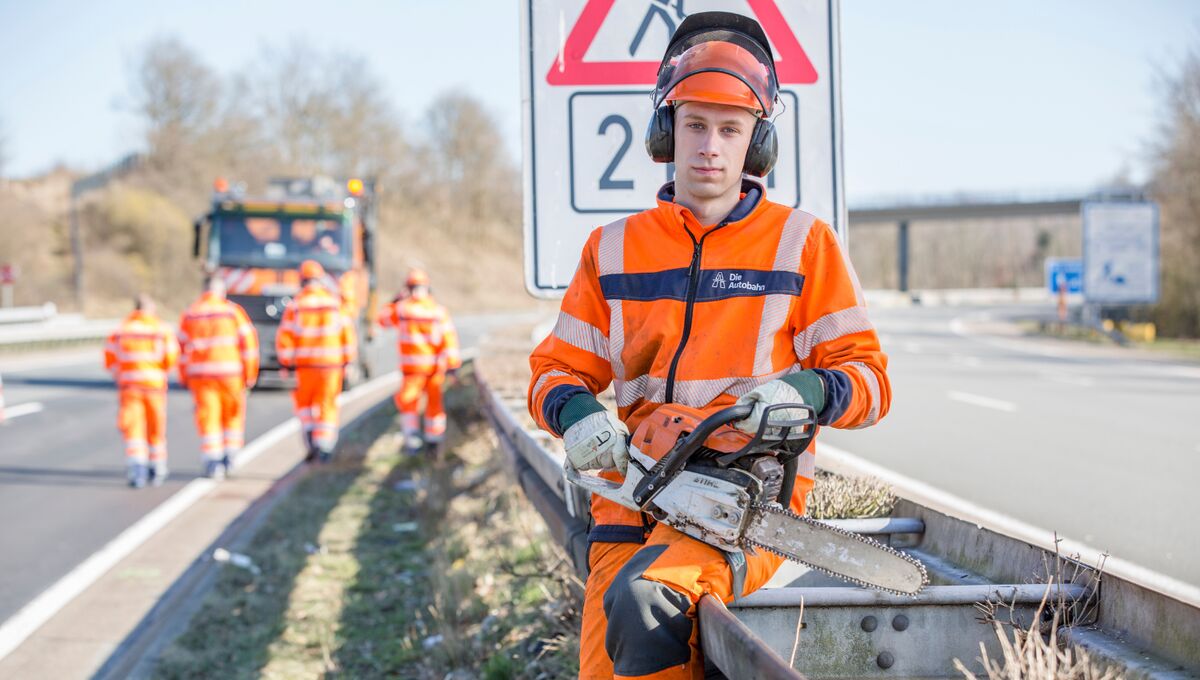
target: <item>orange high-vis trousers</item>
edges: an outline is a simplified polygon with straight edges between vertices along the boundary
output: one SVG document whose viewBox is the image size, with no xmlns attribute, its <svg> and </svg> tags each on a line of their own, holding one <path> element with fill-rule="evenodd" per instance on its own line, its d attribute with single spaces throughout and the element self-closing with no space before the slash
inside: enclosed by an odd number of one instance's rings
<svg viewBox="0 0 1200 680">
<path fill-rule="evenodd" d="M 140 463 L 166 461 L 167 456 L 166 441 L 166 391 L 157 389 L 121 388 L 119 394 L 118 427 L 124 439 L 127 459 Z"/>
<path fill-rule="evenodd" d="M 302 368 L 296 369 L 297 386 L 293 394 L 296 414 L 301 423 L 306 442 L 310 441 L 316 450 L 332 453 L 338 440 L 339 414 L 337 398 L 342 388 L 343 372 L 341 367 L 331 368 Z"/>
<path fill-rule="evenodd" d="M 245 417 L 245 386 L 241 377 L 194 377 L 187 380 L 195 402 L 195 421 L 201 440 L 201 452 L 206 460 L 220 460 L 226 455 L 233 455 L 242 448 L 244 441 Z"/>
<path fill-rule="evenodd" d="M 589 545 L 589 571 L 585 586 L 585 594 L 580 641 L 580 680 L 610 680 L 614 677 L 613 664 L 605 647 L 605 641 L 608 622 L 603 605 L 604 595 L 620 569 L 643 546 L 638 543 L 618 543 L 594 542 Z"/>
<path fill-rule="evenodd" d="M 421 395 L 424 394 L 427 402 L 424 421 L 424 440 L 428 443 L 440 442 L 444 437 L 446 429 L 446 416 L 443 405 L 442 390 L 445 379 L 444 372 L 436 372 L 432 374 L 404 374 L 400 390 L 396 393 L 394 401 L 401 418 L 401 426 L 405 436 L 414 435 L 421 429 L 421 419 L 419 405 Z"/>
<path fill-rule="evenodd" d="M 704 663 L 700 651 L 697 630 L 698 602 L 703 595 L 711 594 L 728 604 L 734 599 L 732 571 L 725 553 L 661 523 L 654 528 L 645 545 L 627 543 L 593 544 L 590 557 L 591 566 L 585 594 L 580 676 L 584 678 L 643 678 L 657 680 L 703 679 Z M 754 555 L 745 554 L 743 596 L 767 584 L 784 559 L 763 550 Z"/>
</svg>

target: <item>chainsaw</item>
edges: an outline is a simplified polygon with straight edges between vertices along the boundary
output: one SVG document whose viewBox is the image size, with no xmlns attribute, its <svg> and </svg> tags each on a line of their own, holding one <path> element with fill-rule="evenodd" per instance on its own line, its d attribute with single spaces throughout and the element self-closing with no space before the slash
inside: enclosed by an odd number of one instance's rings
<svg viewBox="0 0 1200 680">
<path fill-rule="evenodd" d="M 752 405 L 732 405 L 706 416 L 702 410 L 676 404 L 665 404 L 642 421 L 630 439 L 628 468 L 623 483 L 580 473 L 567 465 L 565 473 L 569 482 L 633 510 L 644 512 L 685 534 L 727 552 L 740 553 L 762 549 L 855 584 L 903 595 L 916 595 L 928 582 L 926 570 L 917 559 L 869 538 L 798 514 L 789 509 L 800 456 L 810 444 L 817 428 L 814 408 L 803 404 L 767 405 L 756 433 L 750 434 L 730 426 L 752 414 Z M 785 412 L 801 411 L 805 416 L 795 419 L 781 418 Z M 801 435 L 789 438 L 793 430 Z"/>
</svg>

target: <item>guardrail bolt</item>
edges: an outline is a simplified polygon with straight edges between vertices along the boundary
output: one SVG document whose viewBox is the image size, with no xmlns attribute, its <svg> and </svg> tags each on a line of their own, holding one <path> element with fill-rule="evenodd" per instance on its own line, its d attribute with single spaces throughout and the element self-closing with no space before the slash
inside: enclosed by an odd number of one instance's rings
<svg viewBox="0 0 1200 680">
<path fill-rule="evenodd" d="M 860 625 L 863 631 L 868 632 L 873 632 L 877 627 L 877 620 L 875 616 L 870 616 L 870 615 L 863 618 Z"/>
<path fill-rule="evenodd" d="M 884 651 L 879 654 L 876 661 L 878 666 L 883 669 L 888 669 L 893 666 L 895 661 L 893 656 L 890 652 Z"/>
<path fill-rule="evenodd" d="M 907 629 L 910 623 L 908 618 L 906 615 L 900 614 L 895 617 L 892 622 L 893 628 L 897 631 L 903 631 Z"/>
</svg>

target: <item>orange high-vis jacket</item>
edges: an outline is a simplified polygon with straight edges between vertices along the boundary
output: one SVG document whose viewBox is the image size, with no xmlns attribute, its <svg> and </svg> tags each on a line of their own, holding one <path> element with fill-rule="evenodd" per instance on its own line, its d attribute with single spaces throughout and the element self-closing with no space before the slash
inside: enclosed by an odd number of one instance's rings
<svg viewBox="0 0 1200 680">
<path fill-rule="evenodd" d="M 576 274 L 566 291 L 554 331 L 532 352 L 529 411 L 541 427 L 560 435 L 558 416 L 566 401 L 585 391 L 595 395 L 613 385 L 620 417 L 633 432 L 642 419 L 666 402 L 713 409 L 729 405 L 758 385 L 803 369 L 816 369 L 826 386 L 826 400 L 818 423 L 844 429 L 872 426 L 887 413 L 891 399 L 885 359 L 850 262 L 830 226 L 810 214 L 764 200 L 762 186 L 746 180 L 742 199 L 724 223 L 705 228 L 687 208 L 673 202 L 673 184 L 663 187 L 656 207 L 595 230 L 586 242 Z M 642 518 L 611 503 L 592 503 L 596 525 L 621 525 L 609 531 L 597 529 L 593 540 L 641 540 Z M 811 488 L 815 461 L 811 446 L 800 460 L 796 491 L 800 498 Z"/>
<path fill-rule="evenodd" d="M 257 379 L 259 368 L 259 345 L 257 333 L 242 307 L 214 293 L 206 292 L 184 312 L 180 323 L 179 338 L 182 351 L 179 368 L 181 378 L 185 384 L 189 378 L 210 377 L 238 377 L 247 385 L 253 385 Z"/>
<path fill-rule="evenodd" d="M 339 298 L 320 283 L 311 283 L 302 289 L 286 308 L 276 336 L 276 347 L 280 365 L 286 368 L 340 368 L 357 359 L 357 342 L 353 322 L 344 312 Z"/>
<path fill-rule="evenodd" d="M 155 316 L 134 310 L 108 338 L 105 349 L 105 368 L 113 374 L 119 388 L 132 388 L 150 390 L 166 390 L 168 371 L 175 366 L 179 355 L 178 342 L 170 327 Z"/>
<path fill-rule="evenodd" d="M 402 374 L 432 374 L 461 367 L 458 337 L 447 311 L 428 296 L 419 298 L 407 297 L 389 304 L 381 310 L 378 320 L 381 326 L 397 328 L 398 333 L 398 353 Z"/>
</svg>

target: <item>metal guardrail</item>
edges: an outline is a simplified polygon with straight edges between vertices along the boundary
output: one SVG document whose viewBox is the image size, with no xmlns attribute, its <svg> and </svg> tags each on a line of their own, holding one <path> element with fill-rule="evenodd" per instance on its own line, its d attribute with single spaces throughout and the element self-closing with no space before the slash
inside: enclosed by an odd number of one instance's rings
<svg viewBox="0 0 1200 680">
<path fill-rule="evenodd" d="M 9 348 L 25 345 L 35 345 L 104 340 L 117 326 L 120 319 L 87 320 L 77 316 L 57 316 L 43 323 L 26 323 L 0 326 L 0 349 Z"/>
<path fill-rule="evenodd" d="M 56 316 L 58 307 L 50 301 L 39 306 L 33 306 L 0 308 L 0 324 L 34 323 L 46 321 Z"/>
</svg>

